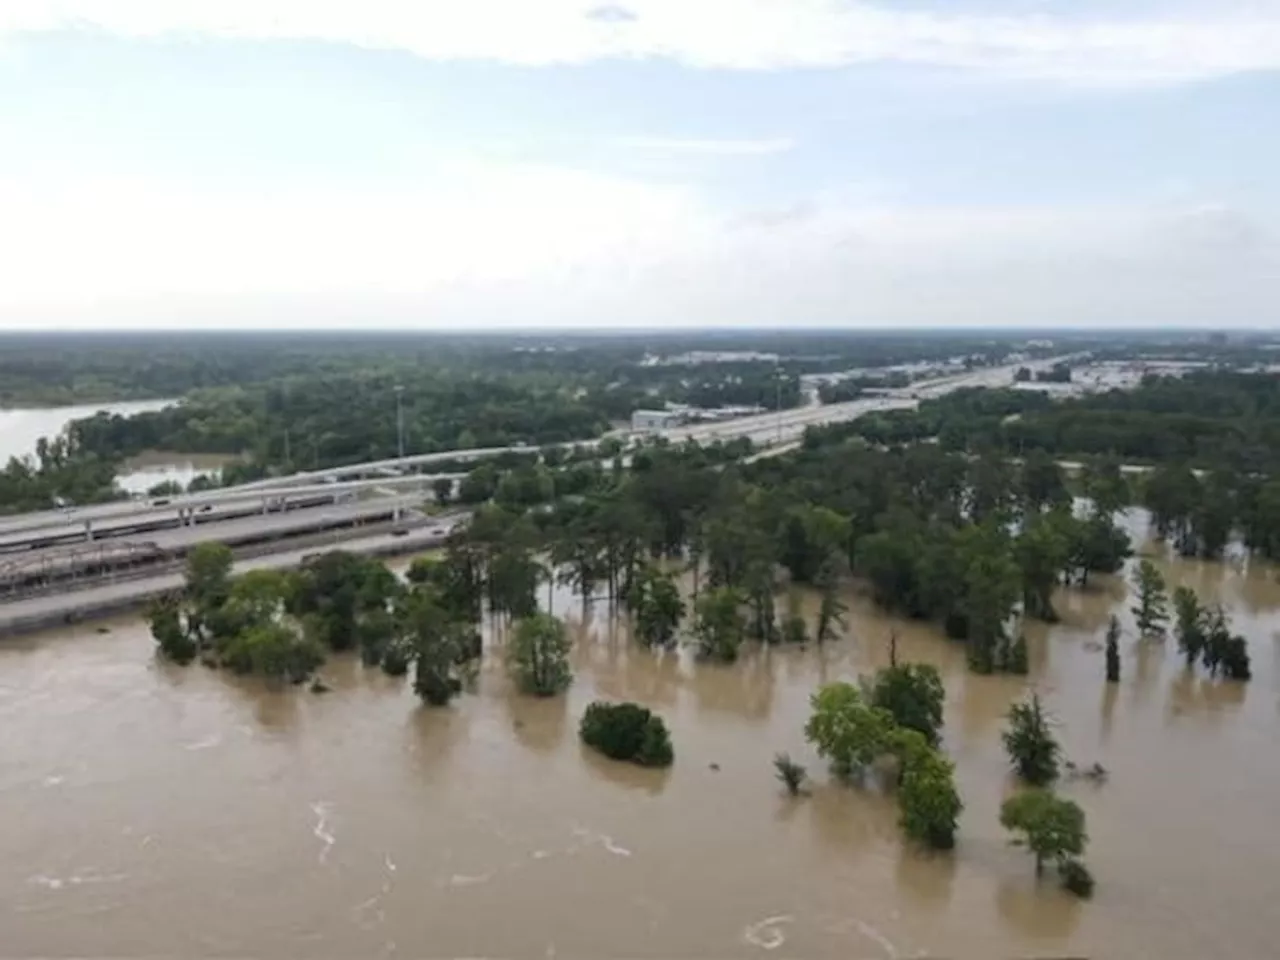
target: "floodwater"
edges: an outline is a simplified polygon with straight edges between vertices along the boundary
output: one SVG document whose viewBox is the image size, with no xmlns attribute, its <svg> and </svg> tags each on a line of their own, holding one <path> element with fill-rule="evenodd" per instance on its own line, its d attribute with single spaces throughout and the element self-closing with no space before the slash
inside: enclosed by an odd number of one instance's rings
<svg viewBox="0 0 1280 960">
<path fill-rule="evenodd" d="M 125 416 L 162 409 L 177 402 L 173 400 L 154 400 L 37 408 L 0 409 L 0 466 L 13 457 L 34 456 L 38 439 L 42 437 L 52 438 L 60 434 L 70 422 L 103 412 Z M 161 452 L 145 454 L 128 461 L 118 480 L 119 487 L 131 493 L 144 493 L 150 488 L 164 481 L 175 481 L 185 486 L 198 475 L 215 473 L 228 458 L 221 455 L 204 456 Z"/>
<path fill-rule="evenodd" d="M 1032 675 L 1025 679 L 968 675 L 961 649 L 921 626 L 887 620 L 854 598 L 849 638 L 826 648 L 758 652 L 727 668 L 643 652 L 605 621 L 576 626 L 575 683 L 567 696 L 541 702 L 512 693 L 496 655 L 487 662 L 476 693 L 443 710 L 421 709 L 405 683 L 339 660 L 324 668 L 333 693 L 275 692 L 202 668 L 158 665 L 142 625 L 119 619 L 102 635 L 91 624 L 0 646 L 0 723 L 6 734 L 0 773 L 0 884 L 4 954 L 16 956 L 493 957 L 905 958 L 1112 957 L 1170 960 L 1276 956 L 1274 906 L 1280 896 L 1280 766 L 1272 759 L 1276 733 L 1280 592 L 1272 571 L 1163 560 L 1171 577 L 1225 603 L 1250 644 L 1256 678 L 1247 687 L 1186 676 L 1173 643 L 1123 641 L 1123 682 L 1106 687 L 1100 637 L 1113 610 L 1132 629 L 1121 582 L 1059 597 L 1062 625 L 1030 628 Z M 966 805 L 954 855 L 929 857 L 903 846 L 891 798 L 831 783 L 801 735 L 814 687 L 884 665 L 889 629 L 897 629 L 900 657 L 937 663 L 948 688 L 945 739 Z M 1038 689 L 1057 718 L 1066 753 L 1082 766 L 1101 761 L 1112 773 L 1108 783 L 1066 782 L 1061 788 L 1087 811 L 1096 897 L 1081 903 L 1034 879 L 1030 856 L 1006 843 L 996 813 L 1009 784 L 999 736 L 1008 704 L 1031 688 Z M 665 773 L 608 762 L 580 748 L 575 727 L 584 706 L 595 697 L 636 699 L 658 710 L 671 726 L 677 764 Z M 811 796 L 789 799 L 773 777 L 772 757 L 784 749 L 807 764 L 815 779 Z M 578 614 L 578 600 L 560 595 L 556 612 Z"/>
</svg>

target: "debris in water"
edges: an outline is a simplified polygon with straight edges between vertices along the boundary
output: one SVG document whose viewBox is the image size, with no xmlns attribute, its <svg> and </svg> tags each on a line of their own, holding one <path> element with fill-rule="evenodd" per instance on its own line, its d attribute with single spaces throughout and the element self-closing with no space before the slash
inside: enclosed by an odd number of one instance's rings
<svg viewBox="0 0 1280 960">
<path fill-rule="evenodd" d="M 616 855 L 629 857 L 632 855 L 632 851 L 615 843 L 611 837 L 602 834 L 598 838 L 607 851 Z"/>
<path fill-rule="evenodd" d="M 709 769 L 712 771 L 719 772 L 721 768 L 718 763 L 713 762 L 709 764 Z"/>
<path fill-rule="evenodd" d="M 743 933 L 743 939 L 748 943 L 766 950 L 775 950 L 785 942 L 785 935 L 781 927 L 792 922 L 795 918 L 791 915 L 779 915 L 769 917 L 747 926 Z"/>
<path fill-rule="evenodd" d="M 319 853 L 318 862 L 322 864 L 326 862 L 330 850 L 336 841 L 332 833 L 327 830 L 328 822 L 329 804 L 319 801 L 310 804 L 310 808 L 317 815 L 317 822 L 313 829 L 313 834 L 325 844 Z"/>
<path fill-rule="evenodd" d="M 110 634 L 111 632 L 110 628 L 106 626 L 98 626 L 96 629 L 96 633 L 101 635 L 106 634 Z"/>
<path fill-rule="evenodd" d="M 874 942 L 882 948 L 890 960 L 897 960 L 899 954 L 897 946 L 875 927 L 856 918 L 852 918 L 851 923 L 866 937 Z"/>
<path fill-rule="evenodd" d="M 128 878 L 128 874 L 124 873 L 101 875 L 87 873 L 85 874 L 76 874 L 64 879 L 41 874 L 28 878 L 28 883 L 46 887 L 51 890 L 59 890 L 66 886 L 77 886 L 82 885 L 120 882 Z"/>
<path fill-rule="evenodd" d="M 321 678 L 317 676 L 312 681 L 310 685 L 310 692 L 314 694 L 321 694 L 330 692 L 332 688 Z"/>
<path fill-rule="evenodd" d="M 479 875 L 475 875 L 453 874 L 448 882 L 452 886 L 468 886 L 480 884 L 488 881 L 492 876 L 492 872 Z"/>
</svg>

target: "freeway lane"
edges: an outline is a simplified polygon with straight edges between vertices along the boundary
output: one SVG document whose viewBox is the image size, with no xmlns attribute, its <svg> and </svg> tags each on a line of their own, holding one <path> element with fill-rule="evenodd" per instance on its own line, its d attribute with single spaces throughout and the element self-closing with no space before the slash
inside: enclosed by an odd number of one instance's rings
<svg viewBox="0 0 1280 960">
<path fill-rule="evenodd" d="M 125 501 L 18 515 L 0 518 L 0 545 L 18 539 L 12 535 L 25 533 L 49 536 L 83 533 L 85 521 L 92 523 L 95 536 L 109 535 L 112 529 L 165 518 L 177 519 L 183 511 L 197 511 L 201 520 L 210 519 L 223 512 L 237 511 L 243 513 L 246 507 L 261 507 L 267 503 L 298 498 L 335 497 L 342 494 L 363 492 L 379 487 L 419 487 L 427 489 L 425 499 L 430 499 L 430 486 L 438 479 L 460 480 L 465 474 L 414 474 L 409 476 L 248 490 L 240 486 L 166 498 L 164 504 L 158 506 L 151 502 Z"/>
<path fill-rule="evenodd" d="M 523 444 L 506 447 L 468 449 L 410 456 L 301 473 L 193 495 L 175 496 L 163 507 L 133 502 L 110 504 L 0 518 L 0 535 L 45 529 L 82 531 L 86 520 L 95 524 L 120 518 L 126 523 L 177 515 L 179 511 L 229 503 L 261 502 L 262 497 L 302 495 L 313 490 L 328 492 L 431 483 L 436 475 L 384 476 L 375 479 L 323 484 L 326 479 L 416 468 L 449 460 L 475 461 L 510 452 L 531 452 L 536 449 Z M 810 405 L 792 410 L 709 424 L 698 424 L 664 431 L 662 435 L 673 442 L 712 442 L 745 436 L 758 444 L 787 443 L 799 439 L 807 426 L 851 421 L 872 412 L 914 408 L 918 398 L 931 399 L 964 387 L 1005 385 L 1011 382 L 1016 365 L 981 370 L 919 384 L 893 394 L 832 405 Z M 1019 365 L 1036 370 L 1076 358 L 1071 355 Z M 572 445 L 590 449 L 598 446 L 601 440 L 584 440 Z"/>
<path fill-rule="evenodd" d="M 963 388 L 1001 386 L 1010 384 L 1016 370 L 1023 365 L 1032 370 L 1047 369 L 1055 363 L 1074 360 L 1075 354 L 1033 362 L 979 370 L 969 373 L 918 384 L 884 395 L 837 404 L 804 407 L 729 421 L 674 428 L 663 432 L 663 436 L 676 444 L 690 440 L 698 443 L 747 437 L 756 443 L 789 443 L 801 438 L 807 427 L 855 420 L 870 413 L 916 408 L 920 399 L 934 399 Z"/>
<path fill-rule="evenodd" d="M 204 522 L 190 527 L 179 526 L 142 533 L 126 539 L 153 544 L 166 551 L 184 550 L 199 542 L 215 540 L 233 545 L 244 540 L 286 536 L 311 530 L 385 516 L 398 508 L 402 511 L 412 510 L 423 502 L 421 495 L 403 495 L 342 504 L 335 504 L 264 514 L 257 513 L 228 520 Z M 46 553 L 57 553 L 59 547 L 44 549 L 12 552 L 6 558 L 37 558 Z M 81 528 L 71 527 L 72 535 Z M 104 538 L 103 542 L 115 542 Z"/>
<path fill-rule="evenodd" d="M 185 580 L 181 571 L 156 576 L 102 583 L 93 587 L 51 595 L 36 596 L 0 605 L 0 636 L 40 629 L 62 622 L 103 615 L 143 604 L 153 598 L 180 588 Z M 259 569 L 286 569 L 299 566 L 312 554 L 335 548 L 362 554 L 381 555 L 405 554 L 438 546 L 463 518 L 451 517 L 399 537 L 383 534 L 344 540 L 339 547 L 295 549 L 235 562 L 233 569 L 236 574 Z"/>
</svg>

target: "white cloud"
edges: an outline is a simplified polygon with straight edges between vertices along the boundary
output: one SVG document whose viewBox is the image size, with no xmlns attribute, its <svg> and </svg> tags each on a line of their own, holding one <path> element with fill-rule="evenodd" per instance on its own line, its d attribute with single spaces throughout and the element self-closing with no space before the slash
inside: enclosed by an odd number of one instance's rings
<svg viewBox="0 0 1280 960">
<path fill-rule="evenodd" d="M 56 29 L 71 25 L 87 26 L 135 37 L 188 36 L 253 39 L 308 39 L 406 51 L 433 60 L 480 59 L 522 64 L 582 63 L 603 58 L 664 58 L 695 66 L 737 69 L 770 69 L 888 62 L 992 70 L 1005 74 L 1089 83 L 1168 82 L 1280 68 L 1280 13 L 1274 0 L 1240 6 L 1217 0 L 1196 0 L 1163 14 L 1146 6 L 1127 18 L 1120 2 L 1070 15 L 1043 12 L 1020 15 L 965 13 L 959 3 L 946 5 L 947 12 L 902 9 L 886 0 L 633 0 L 607 5 L 608 17 L 590 0 L 123 0 L 5 0 L 0 7 L 0 32 Z"/>
<path fill-rule="evenodd" d="M 768 155 L 788 152 L 794 148 L 794 141 L 787 138 L 765 139 L 688 139 L 657 137 L 637 137 L 621 137 L 613 141 L 619 146 L 644 152 L 663 154 L 720 156 L 739 156 Z"/>
<path fill-rule="evenodd" d="M 1214 204 L 1120 208 L 910 208 L 822 200 L 778 210 L 721 215 L 688 190 L 546 168 L 468 167 L 443 179 L 444 188 L 341 190 L 313 188 L 258 193 L 193 191 L 146 181 L 85 181 L 55 189 L 0 183 L 0 328 L 65 325 L 422 325 L 458 330 L 510 324 L 592 326 L 688 324 L 824 325 L 1071 324 L 1099 325 L 1280 324 L 1280 244 L 1275 223 Z"/>
</svg>

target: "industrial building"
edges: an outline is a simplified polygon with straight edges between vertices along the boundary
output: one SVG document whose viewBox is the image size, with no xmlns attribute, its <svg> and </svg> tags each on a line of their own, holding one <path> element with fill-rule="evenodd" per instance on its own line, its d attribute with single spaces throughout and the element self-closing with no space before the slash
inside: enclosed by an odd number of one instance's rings
<svg viewBox="0 0 1280 960">
<path fill-rule="evenodd" d="M 672 428 L 681 425 L 684 420 L 684 413 L 670 410 L 637 410 L 632 412 L 631 423 L 631 431 L 636 432 L 656 432 Z"/>
</svg>

